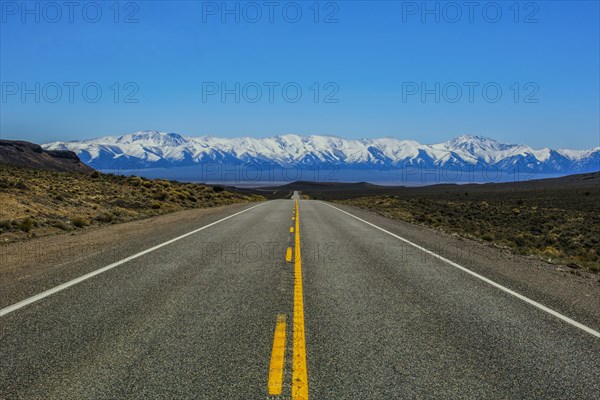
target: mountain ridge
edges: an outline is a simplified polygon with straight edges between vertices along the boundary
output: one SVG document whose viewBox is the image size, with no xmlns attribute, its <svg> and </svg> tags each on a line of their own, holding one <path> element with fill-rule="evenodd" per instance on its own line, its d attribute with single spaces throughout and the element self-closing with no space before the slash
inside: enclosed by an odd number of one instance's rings
<svg viewBox="0 0 600 400">
<path fill-rule="evenodd" d="M 600 146 L 585 150 L 553 149 L 549 148 L 535 149 L 523 144 L 506 144 L 484 136 L 462 135 L 445 142 L 430 144 L 422 144 L 417 141 L 387 137 L 381 138 L 347 139 L 330 135 L 314 135 L 306 136 L 287 134 L 261 138 L 248 137 L 226 138 L 211 136 L 194 137 L 156 131 L 140 131 L 119 136 L 107 136 L 79 141 L 47 143 L 41 146 L 47 150 L 66 150 L 75 152 L 83 162 L 97 169 L 116 163 L 134 165 L 137 169 L 154 168 L 173 168 L 213 162 L 239 164 L 268 164 L 282 167 L 317 164 L 360 169 L 394 169 L 406 167 L 417 167 L 430 168 L 447 167 L 492 168 L 505 171 L 516 167 L 536 172 L 571 174 L 600 170 Z"/>
</svg>

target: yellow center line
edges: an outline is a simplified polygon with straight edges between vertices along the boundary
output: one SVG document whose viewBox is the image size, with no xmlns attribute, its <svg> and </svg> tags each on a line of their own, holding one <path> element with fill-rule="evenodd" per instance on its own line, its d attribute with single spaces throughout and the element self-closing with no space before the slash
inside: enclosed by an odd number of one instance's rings
<svg viewBox="0 0 600 400">
<path fill-rule="evenodd" d="M 286 341 L 286 318 L 285 314 L 278 314 L 277 319 L 276 326 L 274 335 L 272 352 L 270 364 L 268 386 L 268 391 L 269 395 L 280 395 L 282 392 L 284 364 Z"/>
<path fill-rule="evenodd" d="M 293 336 L 293 359 L 292 382 L 292 400 L 308 400 L 308 379 L 306 357 L 304 315 L 301 259 L 300 244 L 299 213 L 298 200 L 295 200 L 295 232 L 294 289 Z"/>
<path fill-rule="evenodd" d="M 286 257 L 286 262 L 292 262 L 292 247 L 287 247 L 286 254 L 285 259 Z"/>
<path fill-rule="evenodd" d="M 294 227 L 290 227 L 290 233 L 293 233 L 294 231 Z"/>
</svg>

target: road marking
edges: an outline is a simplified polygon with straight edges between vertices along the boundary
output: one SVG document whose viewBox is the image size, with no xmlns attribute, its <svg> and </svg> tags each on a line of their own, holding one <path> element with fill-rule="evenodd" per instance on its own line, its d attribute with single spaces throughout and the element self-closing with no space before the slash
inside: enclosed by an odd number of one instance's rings
<svg viewBox="0 0 600 400">
<path fill-rule="evenodd" d="M 270 364 L 268 386 L 268 395 L 280 395 L 282 392 L 283 378 L 286 342 L 286 318 L 285 314 L 278 314 L 274 335 L 272 351 Z"/>
<path fill-rule="evenodd" d="M 294 231 L 294 227 L 290 227 L 290 233 L 293 233 Z"/>
<path fill-rule="evenodd" d="M 265 202 L 233 214 L 214 222 L 175 238 L 168 241 L 145 250 L 104 267 L 50 289 L 7 307 L 0 310 L 0 317 L 4 316 L 19 309 L 43 299 L 77 284 L 128 262 L 168 245 L 229 219 L 263 205 L 268 203 Z"/>
<path fill-rule="evenodd" d="M 332 205 L 319 201 L 319 202 L 337 210 L 392 236 L 412 246 L 461 270 L 491 285 L 528 303 L 586 332 L 592 335 L 600 338 L 600 332 L 597 331 L 578 322 L 531 299 L 493 281 L 462 266 L 446 258 L 431 251 L 387 230 L 358 217 Z"/>
<path fill-rule="evenodd" d="M 291 247 L 287 247 L 286 254 L 285 259 L 286 257 L 286 262 L 290 263 L 291 261 L 292 263 L 292 249 Z"/>
<path fill-rule="evenodd" d="M 295 222 L 295 247 L 294 278 L 294 301 L 293 324 L 294 328 L 293 333 L 293 360 L 292 383 L 292 400 L 308 400 L 308 381 L 306 357 L 304 314 L 303 298 L 302 273 L 300 243 L 299 214 L 298 200 L 295 200 L 296 221 Z"/>
</svg>

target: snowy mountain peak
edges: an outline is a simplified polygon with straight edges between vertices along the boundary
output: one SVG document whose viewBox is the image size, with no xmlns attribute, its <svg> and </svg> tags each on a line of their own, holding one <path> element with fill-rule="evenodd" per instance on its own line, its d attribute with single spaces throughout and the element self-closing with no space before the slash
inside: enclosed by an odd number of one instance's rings
<svg viewBox="0 0 600 400">
<path fill-rule="evenodd" d="M 123 144 L 138 144 L 161 147 L 174 147 L 183 145 L 188 141 L 182 137 L 182 136 L 176 133 L 166 133 L 151 130 L 141 131 L 130 134 L 123 135 L 117 138 L 116 143 Z"/>
<path fill-rule="evenodd" d="M 190 166 L 210 162 L 243 164 L 254 163 L 268 163 L 284 167 L 302 164 L 318 164 L 357 169 L 396 169 L 406 167 L 438 168 L 442 167 L 508 170 L 518 165 L 524 169 L 549 173 L 576 173 L 600 170 L 600 149 L 578 150 L 554 150 L 546 148 L 537 150 L 525 145 L 505 144 L 490 138 L 472 135 L 463 135 L 446 142 L 428 145 L 412 140 L 403 140 L 391 137 L 375 139 L 347 139 L 331 136 L 285 134 L 266 138 L 245 137 L 237 138 L 221 138 L 212 136 L 190 137 L 156 131 L 141 131 L 116 137 L 112 136 L 76 142 L 56 142 L 43 145 L 47 150 L 70 150 L 76 152 L 83 162 L 101 170 L 105 165 L 113 165 L 116 160 L 141 168 L 173 167 Z"/>
<path fill-rule="evenodd" d="M 508 146 L 493 139 L 481 136 L 469 135 L 461 135 L 445 143 L 449 149 L 463 149 L 472 151 L 479 150 L 491 150 L 493 151 L 500 150 Z"/>
</svg>

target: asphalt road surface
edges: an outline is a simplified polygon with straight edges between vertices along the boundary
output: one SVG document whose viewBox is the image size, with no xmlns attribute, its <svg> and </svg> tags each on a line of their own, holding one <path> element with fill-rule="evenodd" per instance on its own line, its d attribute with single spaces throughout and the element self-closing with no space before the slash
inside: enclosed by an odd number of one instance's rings
<svg viewBox="0 0 600 400">
<path fill-rule="evenodd" d="M 151 399 L 158 398 L 223 399 L 360 399 L 465 398 L 600 399 L 600 340 L 597 328 L 581 324 L 490 282 L 325 203 L 305 200 L 277 200 L 246 207 L 243 212 L 116 264 L 96 266 L 99 272 L 32 298 L 21 299 L 0 311 L 0 399 Z"/>
</svg>

